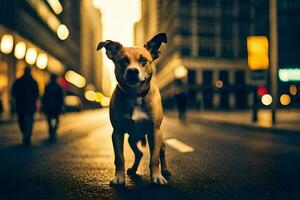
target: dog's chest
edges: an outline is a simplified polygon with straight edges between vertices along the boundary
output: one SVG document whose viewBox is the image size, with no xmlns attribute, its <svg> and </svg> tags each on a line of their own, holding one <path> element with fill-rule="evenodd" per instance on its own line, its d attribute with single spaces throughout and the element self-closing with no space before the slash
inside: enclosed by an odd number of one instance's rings
<svg viewBox="0 0 300 200">
<path fill-rule="evenodd" d="M 149 118 L 148 114 L 144 111 L 143 107 L 142 103 L 143 105 L 142 98 L 140 97 L 136 99 L 135 106 L 134 106 L 132 114 L 131 119 L 135 121 L 147 119 L 149 119 Z"/>
</svg>

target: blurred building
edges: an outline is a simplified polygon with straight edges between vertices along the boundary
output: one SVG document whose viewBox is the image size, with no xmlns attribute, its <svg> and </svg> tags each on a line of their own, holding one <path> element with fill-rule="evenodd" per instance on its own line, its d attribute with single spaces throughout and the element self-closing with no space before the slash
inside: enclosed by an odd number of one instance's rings
<svg viewBox="0 0 300 200">
<path fill-rule="evenodd" d="M 81 35 L 81 68 L 82 73 L 87 79 L 92 81 L 89 83 L 94 85 L 97 90 L 101 89 L 101 78 L 102 71 L 101 73 L 102 67 L 101 69 L 102 63 L 102 57 L 97 54 L 96 48 L 98 44 L 102 38 L 102 28 L 101 15 L 100 10 L 93 7 L 92 1 L 88 0 L 81 0 L 81 25 L 80 29 Z"/>
<path fill-rule="evenodd" d="M 262 35 L 269 36 L 269 0 L 158 0 L 154 2 L 147 0 L 142 0 L 142 19 L 135 26 L 136 44 L 141 44 L 157 32 L 166 32 L 168 36 L 168 43 L 157 64 L 157 76 L 165 105 L 171 107 L 174 103 L 174 95 L 177 89 L 179 80 L 183 80 L 188 87 L 189 97 L 189 106 L 196 108 L 214 108 L 223 109 L 236 108 L 241 109 L 249 107 L 252 103 L 251 92 L 251 76 L 247 66 L 247 52 L 246 43 L 248 35 Z M 299 18 L 300 12 L 300 2 L 296 0 L 280 0 L 278 2 L 279 68 L 279 95 L 286 94 L 290 96 L 292 102 L 287 105 L 299 105 L 299 85 L 300 77 L 299 56 L 299 49 L 292 47 L 300 42 L 299 34 L 300 24 Z M 299 73 L 299 78 L 294 77 Z"/>
<path fill-rule="evenodd" d="M 158 26 L 157 27 L 158 19 L 158 13 L 157 6 L 158 0 L 141 0 L 141 20 L 135 23 L 134 28 L 135 39 L 134 43 L 138 46 L 142 45 L 156 34 L 157 34 L 157 30 Z"/>
<path fill-rule="evenodd" d="M 158 78 L 164 100 L 168 105 L 172 104 L 173 97 L 176 92 L 176 80 L 183 78 L 188 86 L 189 98 L 189 106 L 196 108 L 220 108 L 224 109 L 233 108 L 246 108 L 249 104 L 248 86 L 249 82 L 247 64 L 246 37 L 254 32 L 253 15 L 254 6 L 243 0 L 230 0 L 226 1 L 218 0 L 158 0 L 157 12 L 158 14 L 158 26 L 157 30 L 168 33 L 168 43 L 157 65 Z M 183 75 L 174 72 L 176 71 L 182 71 Z M 187 75 L 184 74 L 185 69 L 187 70 Z"/>
<path fill-rule="evenodd" d="M 10 89 L 12 84 L 15 79 L 22 75 L 23 69 L 26 65 L 32 66 L 33 76 L 38 82 L 41 94 L 43 93 L 44 87 L 48 80 L 49 73 L 55 73 L 62 76 L 60 80 L 65 89 L 70 92 L 77 95 L 83 94 L 83 88 L 87 83 L 99 84 L 100 77 L 93 76 L 97 73 L 96 65 L 101 68 L 101 61 L 93 55 L 92 50 L 95 52 L 95 41 L 99 40 L 101 27 L 101 16 L 98 10 L 90 8 L 86 9 L 84 1 L 76 0 L 69 1 L 63 0 L 20 0 L 16 1 L 6 0 L 0 1 L 0 86 L 1 98 L 5 111 L 9 111 L 10 93 Z M 64 76 L 65 72 L 70 70 L 81 77 L 81 85 L 68 83 Z M 84 24 L 87 30 L 92 32 L 88 34 L 81 28 Z M 92 40 L 82 40 L 83 36 Z M 86 23 L 82 20 L 89 20 L 90 24 Z M 91 50 L 87 49 L 88 44 Z M 87 17 L 91 13 L 91 18 Z"/>
<path fill-rule="evenodd" d="M 277 0 L 278 38 L 278 58 L 279 78 L 278 80 L 279 92 L 278 96 L 281 107 L 300 107 L 300 95 L 299 91 L 300 87 L 300 50 L 296 44 L 300 44 L 300 0 Z M 255 0 L 253 2 L 255 6 L 255 29 L 254 34 L 259 35 L 269 36 L 269 0 Z"/>
</svg>

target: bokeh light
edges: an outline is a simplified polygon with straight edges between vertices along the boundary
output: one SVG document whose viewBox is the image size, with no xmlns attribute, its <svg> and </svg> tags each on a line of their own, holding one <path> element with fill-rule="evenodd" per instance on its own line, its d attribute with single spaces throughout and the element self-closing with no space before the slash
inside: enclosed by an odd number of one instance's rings
<svg viewBox="0 0 300 200">
<path fill-rule="evenodd" d="M 270 105 L 271 105 L 273 100 L 271 95 L 270 94 L 267 94 L 263 95 L 261 100 L 263 105 L 269 106 Z"/>
<path fill-rule="evenodd" d="M 188 70 L 183 65 L 179 65 L 181 66 L 176 67 L 174 73 L 174 75 L 176 79 L 180 79 L 186 77 L 188 73 Z"/>
<path fill-rule="evenodd" d="M 79 88 L 83 88 L 86 84 L 86 79 L 84 77 L 72 70 L 68 70 L 65 75 L 65 78 L 66 80 Z"/>
<path fill-rule="evenodd" d="M 296 85 L 292 84 L 291 86 L 290 84 L 289 90 L 291 94 L 295 96 L 297 94 L 298 90 Z"/>
<path fill-rule="evenodd" d="M 47 0 L 48 3 L 52 9 L 55 13 L 56 14 L 58 15 L 59 14 L 63 11 L 63 8 L 60 2 L 58 1 L 60 0 Z"/>
<path fill-rule="evenodd" d="M 37 50 L 34 48 L 28 48 L 27 53 L 26 51 L 25 61 L 30 65 L 31 65 L 35 64 L 37 56 Z"/>
<path fill-rule="evenodd" d="M 24 58 L 26 53 L 26 44 L 23 42 L 18 42 L 15 47 L 14 54 L 14 55 L 18 60 L 19 58 L 19 60 Z"/>
<path fill-rule="evenodd" d="M 48 58 L 46 54 L 42 53 L 38 55 L 37 60 L 37 64 L 36 62 L 37 67 L 41 69 L 45 69 L 47 66 L 48 62 Z"/>
<path fill-rule="evenodd" d="M 282 94 L 280 97 L 280 103 L 285 106 L 289 105 L 291 101 L 291 100 L 290 96 L 286 94 Z"/>
<path fill-rule="evenodd" d="M 57 34 L 59 38 L 59 39 L 64 40 L 66 40 L 67 39 L 69 35 L 69 31 L 66 25 L 62 24 L 58 26 L 57 30 Z"/>
<path fill-rule="evenodd" d="M 223 81 L 222 80 L 218 80 L 215 82 L 215 86 L 220 89 L 221 88 L 223 87 Z"/>
<path fill-rule="evenodd" d="M 4 34 L 2 37 L 1 41 L 1 45 L 0 48 L 2 53 L 7 54 L 11 53 L 13 49 L 14 42 L 13 37 L 11 34 Z"/>
<path fill-rule="evenodd" d="M 95 101 L 96 99 L 96 93 L 94 91 L 90 90 L 86 91 L 84 95 L 87 100 L 90 101 Z"/>
</svg>

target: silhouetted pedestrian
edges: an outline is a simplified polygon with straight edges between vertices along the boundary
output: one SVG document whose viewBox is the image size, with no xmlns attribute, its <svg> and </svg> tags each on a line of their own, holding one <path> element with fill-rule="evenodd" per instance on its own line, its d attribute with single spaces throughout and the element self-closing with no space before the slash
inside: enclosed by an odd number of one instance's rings
<svg viewBox="0 0 300 200">
<path fill-rule="evenodd" d="M 177 106 L 179 117 L 179 119 L 181 123 L 185 123 L 186 119 L 187 100 L 187 94 L 183 91 L 179 91 L 176 95 Z"/>
<path fill-rule="evenodd" d="M 2 94 L 0 92 L 0 118 L 4 110 L 3 107 L 2 100 L 1 96 L 2 98 Z"/>
<path fill-rule="evenodd" d="M 32 144 L 31 143 L 31 138 L 34 119 L 34 114 L 36 111 L 36 103 L 39 96 L 38 84 L 37 83 L 33 78 L 31 74 L 31 68 L 27 66 L 24 70 L 24 75 L 18 79 L 13 83 L 12 90 L 12 96 L 14 100 L 16 106 L 16 110 L 18 117 L 18 121 L 19 127 L 23 136 L 23 144 L 28 145 Z"/>
<path fill-rule="evenodd" d="M 64 95 L 62 87 L 57 83 L 57 77 L 55 74 L 51 74 L 50 81 L 46 86 L 44 95 L 42 99 L 43 107 L 45 114 L 46 114 L 49 128 L 49 138 L 52 139 L 56 139 L 57 129 L 59 125 L 59 117 L 63 110 L 64 102 Z"/>
</svg>

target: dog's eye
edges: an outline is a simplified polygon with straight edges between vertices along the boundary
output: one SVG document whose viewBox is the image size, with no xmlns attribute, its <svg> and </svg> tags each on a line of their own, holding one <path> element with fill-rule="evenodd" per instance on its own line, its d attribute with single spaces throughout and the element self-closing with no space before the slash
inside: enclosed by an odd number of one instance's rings
<svg viewBox="0 0 300 200">
<path fill-rule="evenodd" d="M 145 56 L 141 56 L 138 58 L 138 62 L 142 64 L 143 66 L 147 64 L 148 61 L 147 58 L 143 57 Z"/>
<path fill-rule="evenodd" d="M 122 67 L 126 67 L 129 63 L 129 61 L 128 56 L 127 58 L 126 56 L 122 58 L 119 62 L 119 63 Z"/>
</svg>

